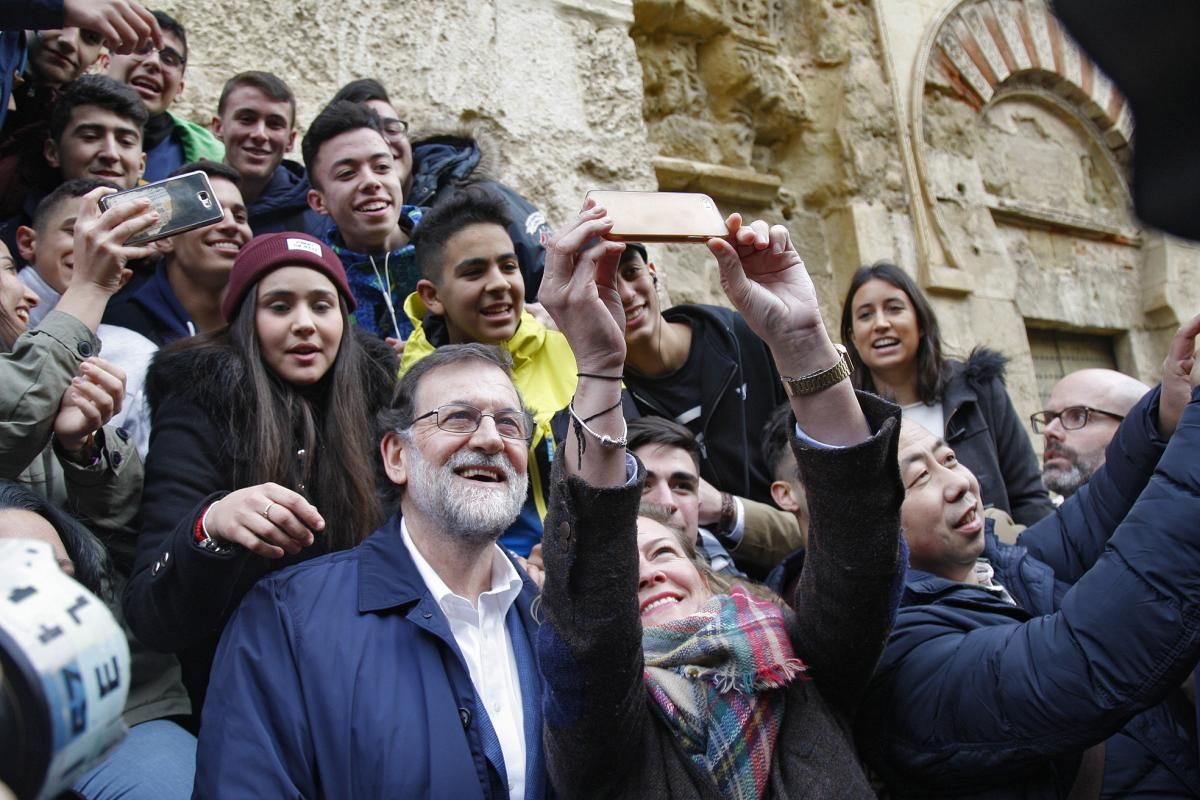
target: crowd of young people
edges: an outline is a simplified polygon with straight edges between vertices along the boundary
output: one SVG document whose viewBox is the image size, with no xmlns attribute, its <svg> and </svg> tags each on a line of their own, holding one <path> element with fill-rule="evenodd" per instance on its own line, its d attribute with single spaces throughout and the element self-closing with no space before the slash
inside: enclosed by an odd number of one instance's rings
<svg viewBox="0 0 1200 800">
<path fill-rule="evenodd" d="M 608 212 L 591 202 L 553 235 L 535 204 L 480 170 L 480 143 L 461 134 L 414 137 L 383 86 L 369 78 L 347 83 L 305 127 L 297 163 L 296 98 L 282 77 L 254 70 L 230 76 L 206 127 L 170 113 L 186 81 L 188 34 L 175 18 L 125 0 L 12 9 L 0 52 L 7 69 L 0 161 L 0 371 L 6 422 L 0 423 L 0 535 L 40 538 L 120 615 L 134 657 L 125 742 L 75 783 L 84 798 L 135 797 L 904 797 L 1196 797 L 1200 791 L 1194 703 L 1181 688 L 1200 657 L 1200 547 L 1193 534 L 1200 492 L 1197 318 L 1179 329 L 1155 390 L 1123 389 L 1109 410 L 1052 399 L 1033 427 L 1046 430 L 1048 484 L 1070 431 L 1104 432 L 1059 509 L 1050 502 L 1029 436 L 1003 386 L 1005 357 L 980 347 L 958 362 L 945 352 L 932 306 L 906 271 L 888 263 L 860 268 L 844 299 L 839 346 L 828 337 L 810 278 L 785 228 L 729 217 L 727 237 L 708 241 L 731 306 L 661 306 L 657 267 L 644 244 L 607 241 Z M 193 170 L 206 174 L 223 218 L 144 246 L 126 242 L 159 220 L 145 200 L 101 209 L 103 196 Z"/>
</svg>

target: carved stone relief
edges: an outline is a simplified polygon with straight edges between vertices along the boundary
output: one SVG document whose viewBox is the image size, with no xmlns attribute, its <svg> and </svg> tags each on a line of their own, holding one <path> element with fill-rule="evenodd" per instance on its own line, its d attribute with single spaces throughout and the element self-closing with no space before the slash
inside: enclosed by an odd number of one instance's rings
<svg viewBox="0 0 1200 800">
<path fill-rule="evenodd" d="M 699 189 L 742 205 L 764 207 L 775 201 L 780 180 L 756 162 L 760 148 L 786 140 L 803 123 L 805 102 L 799 79 L 782 49 L 783 0 L 635 0 L 635 23 L 632 31 L 644 69 L 645 118 L 659 157 L 655 163 L 661 189 Z"/>
<path fill-rule="evenodd" d="M 1123 350 L 1138 360 L 1121 368 L 1147 376 L 1162 356 L 1158 345 L 1180 319 L 1189 293 L 1171 278 L 1182 268 L 1196 268 L 1196 253 L 1143 228 L 1132 214 L 1128 187 L 1133 121 L 1126 100 L 1064 32 L 1043 0 L 959 0 L 949 3 L 926 32 L 918 57 L 909 111 L 918 198 L 912 214 L 928 216 L 930 241 L 923 242 L 920 276 L 927 289 L 945 296 L 971 294 L 971 306 L 1009 307 L 1024 325 L 1067 328 L 1116 336 Z M 1021 328 L 997 332 L 1010 355 L 1027 348 Z M 1140 362 L 1144 354 L 1157 352 L 1152 361 Z"/>
<path fill-rule="evenodd" d="M 920 186 L 938 241 L 928 252 L 938 254 L 947 266 L 967 269 L 991 249 L 985 239 L 993 228 L 984 213 L 1006 224 L 1058 229 L 1075 235 L 1132 245 L 1138 242 L 1137 226 L 1130 216 L 1125 176 L 1133 119 L 1116 88 L 1066 36 L 1042 0 L 966 0 L 951 4 L 927 36 L 923 80 L 915 86 L 912 107 L 913 140 Z M 925 277 L 933 289 L 942 285 L 936 263 Z M 1048 134 L 1050 128 L 1065 136 Z"/>
</svg>

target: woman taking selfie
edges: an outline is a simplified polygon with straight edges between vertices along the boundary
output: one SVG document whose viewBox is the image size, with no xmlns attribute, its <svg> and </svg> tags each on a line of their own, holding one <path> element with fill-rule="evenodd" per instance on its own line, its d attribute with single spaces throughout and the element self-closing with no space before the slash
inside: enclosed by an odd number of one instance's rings
<svg viewBox="0 0 1200 800">
<path fill-rule="evenodd" d="M 196 702 L 202 697 L 219 633 L 245 592 L 267 571 L 352 546 L 375 529 L 384 517 L 374 484 L 374 415 L 389 399 L 397 368 L 389 347 L 355 333 L 347 318 L 355 306 L 340 260 L 320 241 L 297 232 L 259 236 L 242 249 L 234 264 L 222 310 L 229 327 L 179 344 L 159 354 L 146 377 L 153 424 L 137 558 L 125 599 L 126 614 L 136 635 L 156 649 L 183 653 L 185 679 Z"/>
<path fill-rule="evenodd" d="M 1041 479 L 1040 468 L 1029 437 L 1004 387 L 1005 356 L 983 347 L 972 350 L 965 363 L 945 358 L 936 315 L 923 293 L 909 275 L 893 264 L 881 262 L 860 268 L 853 277 L 842 309 L 841 336 L 853 365 L 852 379 L 856 388 L 893 399 L 905 414 L 951 445 L 959 459 L 979 480 L 984 504 L 1007 512 L 1020 524 L 1029 525 L 1054 510 Z"/>
<path fill-rule="evenodd" d="M 543 684 L 544 744 L 549 779 L 561 797 L 652 798 L 874 798 L 855 753 L 849 723 L 888 635 L 906 555 L 899 542 L 898 511 L 903 492 L 895 466 L 899 412 L 888 402 L 852 391 L 847 366 L 825 333 L 811 282 L 784 228 L 729 218 L 729 238 L 709 240 L 726 294 L 769 349 L 790 390 L 792 412 L 811 444 L 794 448 L 808 487 L 811 517 L 809 545 L 800 579 L 786 589 L 791 610 L 737 586 L 728 589 L 699 565 L 685 539 L 657 518 L 638 515 L 645 468 L 627 452 L 619 379 L 625 354 L 622 300 L 613 287 L 621 245 L 596 239 L 612 225 L 601 208 L 590 207 L 549 246 L 540 298 L 571 344 L 581 375 L 570 410 L 573 427 L 558 453 L 543 547 L 545 574 L 537 648 Z"/>
</svg>

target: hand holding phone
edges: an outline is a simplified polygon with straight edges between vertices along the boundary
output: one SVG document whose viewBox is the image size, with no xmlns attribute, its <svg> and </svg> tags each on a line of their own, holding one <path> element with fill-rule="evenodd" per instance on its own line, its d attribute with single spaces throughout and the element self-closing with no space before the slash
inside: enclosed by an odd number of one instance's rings
<svg viewBox="0 0 1200 800">
<path fill-rule="evenodd" d="M 636 242 L 705 242 L 711 238 L 721 238 L 729 236 L 725 221 L 711 197 L 699 193 L 604 191 L 592 190 L 587 193 L 586 197 L 605 209 L 613 224 L 611 230 L 603 235 L 608 240 Z"/>
<path fill-rule="evenodd" d="M 102 213 L 99 200 L 113 193 L 112 188 L 100 187 L 81 198 L 74 228 L 74 263 L 68 286 L 56 306 L 56 310 L 73 316 L 95 332 L 109 299 L 118 291 L 131 273 L 126 267 L 129 261 L 148 257 L 157 250 L 154 246 L 131 246 L 124 243 L 128 238 L 157 223 L 157 216 L 144 201 L 118 205 Z"/>
<path fill-rule="evenodd" d="M 159 223 L 157 212 L 144 201 L 118 205 L 107 211 L 102 210 L 104 199 L 115 195 L 109 188 L 100 188 L 84 196 L 81 200 L 74 231 L 74 264 L 70 285 L 89 284 L 100 288 L 111 294 L 116 292 L 123 283 L 123 274 L 129 261 L 148 257 L 156 251 L 153 247 L 128 244 L 126 240 Z"/>
<path fill-rule="evenodd" d="M 224 212 L 213 191 L 207 175 L 198 170 L 105 196 L 99 203 L 104 211 L 121 204 L 145 199 L 159 216 L 156 224 L 130 238 L 126 243 L 130 245 L 147 243 L 183 232 L 218 223 L 224 218 Z"/>
</svg>

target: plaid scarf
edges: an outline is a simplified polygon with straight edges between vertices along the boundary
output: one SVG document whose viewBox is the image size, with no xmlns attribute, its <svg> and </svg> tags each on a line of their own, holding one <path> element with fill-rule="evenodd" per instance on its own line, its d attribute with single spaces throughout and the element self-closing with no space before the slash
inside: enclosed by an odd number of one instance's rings
<svg viewBox="0 0 1200 800">
<path fill-rule="evenodd" d="M 768 602 L 754 599 L 739 587 L 729 593 L 713 597 L 700 612 L 663 625 L 644 628 L 645 681 L 653 709 L 676 735 L 685 753 L 700 767 L 712 775 L 723 797 L 747 800 L 762 798 L 767 786 L 774 747 L 785 709 L 783 688 L 807 668 L 795 655 L 786 632 L 782 610 Z"/>
</svg>

